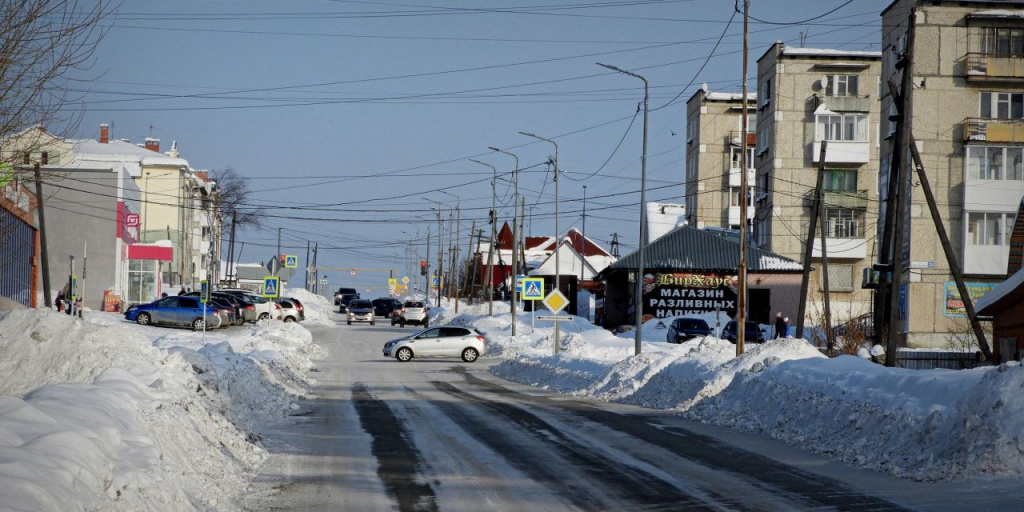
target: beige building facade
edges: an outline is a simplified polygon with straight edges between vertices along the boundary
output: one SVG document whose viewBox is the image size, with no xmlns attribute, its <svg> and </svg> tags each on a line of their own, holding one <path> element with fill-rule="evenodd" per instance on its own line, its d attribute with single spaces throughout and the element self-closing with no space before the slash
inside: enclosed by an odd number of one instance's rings
<svg viewBox="0 0 1024 512">
<path fill-rule="evenodd" d="M 1019 2 L 997 1 L 930 1 L 898 0 L 882 11 L 882 85 L 891 80 L 899 86 L 902 75 L 896 64 L 906 48 L 911 15 L 915 11 L 914 25 L 912 115 L 909 121 L 952 246 L 975 300 L 1006 277 L 1010 235 L 1016 212 L 1024 191 L 1024 6 Z M 905 297 L 899 304 L 906 310 L 903 343 L 911 347 L 947 346 L 958 334 L 966 331 L 966 320 L 924 196 L 919 186 L 912 186 L 909 208 L 909 254 L 903 251 L 903 265 L 910 268 L 900 276 Z M 883 188 L 888 184 L 891 144 L 882 143 L 879 180 Z M 887 113 L 897 112 L 887 86 L 882 90 L 881 107 Z M 882 136 L 895 131 L 896 123 L 882 122 Z M 911 174 L 911 185 L 920 182 L 917 174 Z"/>
<path fill-rule="evenodd" d="M 875 258 L 875 228 L 878 209 L 877 192 L 879 100 L 878 81 L 882 57 L 879 52 L 847 51 L 827 49 L 791 48 L 776 42 L 758 60 L 757 120 L 754 159 L 756 178 L 753 182 L 754 240 L 761 248 L 803 262 L 823 141 L 827 141 L 823 169 L 824 212 L 814 236 L 811 279 L 808 291 L 807 320 L 813 325 L 823 320 L 824 290 L 821 229 L 824 224 L 829 293 L 833 324 L 871 314 L 873 291 L 860 287 L 863 268 L 870 268 Z M 782 313 L 795 317 L 796 311 Z"/>
<path fill-rule="evenodd" d="M 740 213 L 741 151 L 742 136 L 747 137 L 748 153 L 747 163 L 749 184 L 753 186 L 754 180 L 753 156 L 754 152 L 754 127 L 756 123 L 756 95 L 748 93 L 748 124 L 745 130 L 742 123 L 742 93 L 709 92 L 706 84 L 687 101 L 687 125 L 685 199 L 687 224 L 700 229 L 711 227 L 731 229 L 741 229 Z M 748 196 L 748 221 L 753 218 L 753 209 Z"/>
</svg>

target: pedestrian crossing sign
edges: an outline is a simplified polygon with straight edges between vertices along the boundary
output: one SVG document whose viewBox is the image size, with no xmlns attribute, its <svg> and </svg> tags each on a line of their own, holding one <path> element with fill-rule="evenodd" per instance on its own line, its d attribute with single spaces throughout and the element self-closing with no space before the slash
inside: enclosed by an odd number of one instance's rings
<svg viewBox="0 0 1024 512">
<path fill-rule="evenodd" d="M 278 298 L 280 295 L 280 278 L 276 276 L 265 276 L 263 279 L 263 289 L 262 296 L 269 298 Z"/>
<path fill-rule="evenodd" d="M 297 268 L 298 266 L 297 259 L 297 255 L 284 255 L 284 268 Z"/>
<path fill-rule="evenodd" d="M 522 300 L 541 300 L 545 297 L 543 291 L 544 287 L 543 278 L 524 278 L 522 281 Z"/>
</svg>

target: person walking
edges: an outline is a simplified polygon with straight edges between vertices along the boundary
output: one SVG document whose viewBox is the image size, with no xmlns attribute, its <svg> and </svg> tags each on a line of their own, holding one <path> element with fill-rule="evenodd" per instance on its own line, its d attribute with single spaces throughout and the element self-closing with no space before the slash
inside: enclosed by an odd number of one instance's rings
<svg viewBox="0 0 1024 512">
<path fill-rule="evenodd" d="M 184 285 L 182 285 L 180 290 L 178 293 L 179 297 L 180 295 L 184 295 L 187 293 L 186 289 Z"/>
<path fill-rule="evenodd" d="M 58 312 L 63 312 L 65 299 L 63 290 L 58 292 L 58 293 L 55 299 L 54 304 Z"/>
<path fill-rule="evenodd" d="M 787 333 L 788 327 L 788 317 L 784 318 L 781 311 L 777 313 L 775 323 L 775 334 L 774 338 L 777 339 L 785 337 Z"/>
</svg>

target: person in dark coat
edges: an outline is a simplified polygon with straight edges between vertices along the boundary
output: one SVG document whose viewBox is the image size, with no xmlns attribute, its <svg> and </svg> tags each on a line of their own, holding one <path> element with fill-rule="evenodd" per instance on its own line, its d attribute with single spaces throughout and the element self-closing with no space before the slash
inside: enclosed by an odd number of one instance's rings
<svg viewBox="0 0 1024 512">
<path fill-rule="evenodd" d="M 187 293 L 184 285 L 183 284 L 179 292 L 178 293 L 179 296 Z"/>
<path fill-rule="evenodd" d="M 775 323 L 775 337 L 776 339 L 785 337 L 788 329 L 788 318 L 784 318 L 781 311 L 777 313 Z"/>
<path fill-rule="evenodd" d="M 64 294 L 64 290 L 59 291 L 55 299 L 54 304 L 58 312 L 63 312 L 65 298 Z"/>
</svg>

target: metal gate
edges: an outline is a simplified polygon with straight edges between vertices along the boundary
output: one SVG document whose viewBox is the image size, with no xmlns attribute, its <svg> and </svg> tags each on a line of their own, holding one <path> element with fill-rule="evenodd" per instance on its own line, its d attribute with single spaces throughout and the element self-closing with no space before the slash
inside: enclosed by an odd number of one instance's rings
<svg viewBox="0 0 1024 512">
<path fill-rule="evenodd" d="M 35 254 L 35 229 L 5 208 L 0 208 L 0 296 L 4 297 L 28 307 L 32 307 L 33 290 L 33 261 Z"/>
</svg>

